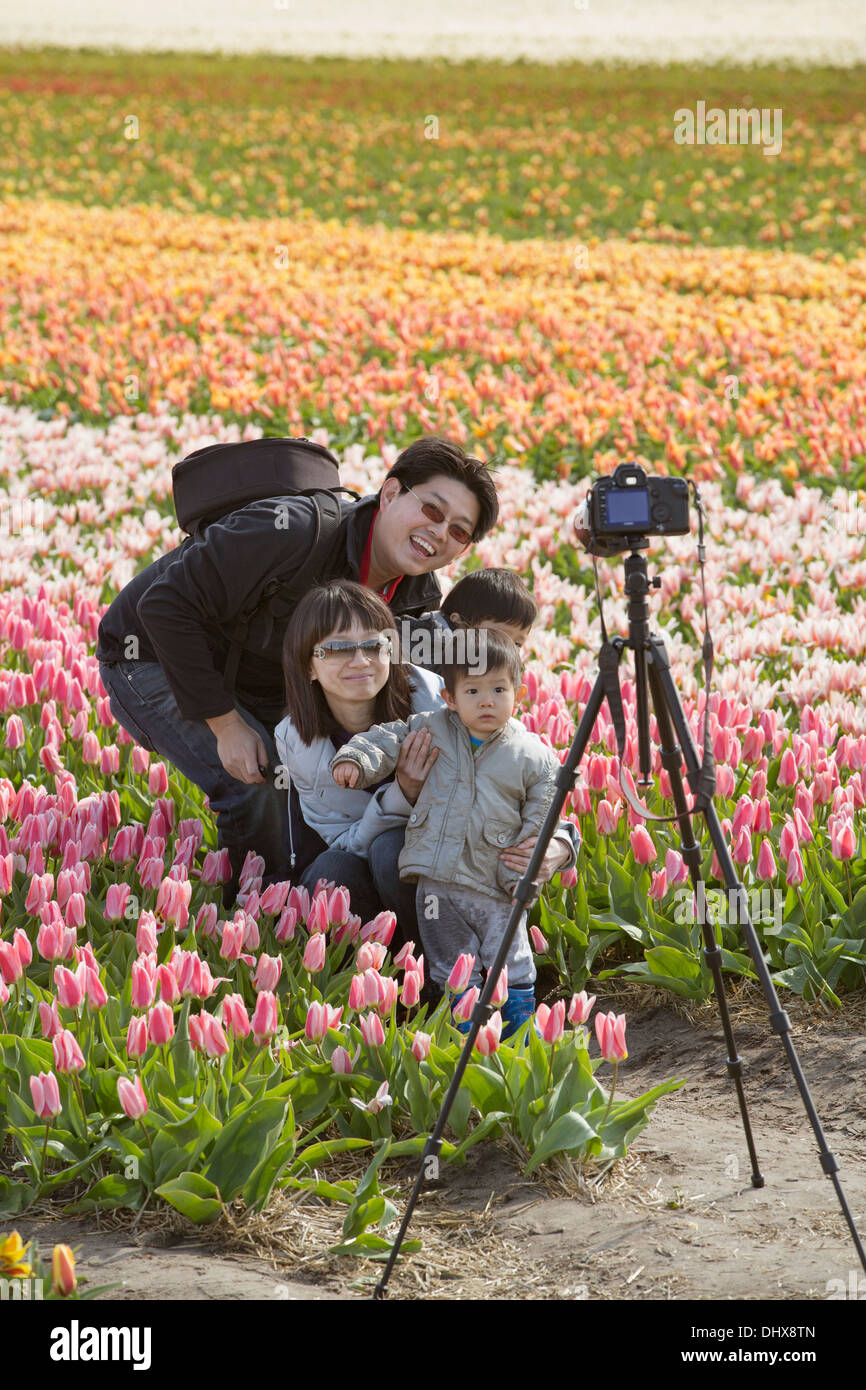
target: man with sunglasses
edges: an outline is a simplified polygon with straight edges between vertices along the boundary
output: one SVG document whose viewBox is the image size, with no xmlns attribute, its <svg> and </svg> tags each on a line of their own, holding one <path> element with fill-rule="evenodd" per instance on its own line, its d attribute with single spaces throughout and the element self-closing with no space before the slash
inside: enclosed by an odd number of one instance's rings
<svg viewBox="0 0 866 1390">
<path fill-rule="evenodd" d="M 248 628 L 233 690 L 223 680 L 234 627 L 266 579 L 288 584 L 309 556 L 316 532 L 316 511 L 310 497 L 280 498 L 281 522 L 275 523 L 275 499 L 250 503 L 149 565 L 121 590 L 100 623 L 97 650 L 102 679 L 115 718 L 145 748 L 160 755 L 205 791 L 218 818 L 218 844 L 228 850 L 234 875 L 223 896 L 231 903 L 247 849 L 263 855 L 267 880 L 286 875 L 288 827 L 285 792 L 275 787 L 271 771 L 276 765 L 273 731 L 285 708 L 281 651 L 286 621 L 274 623 L 267 613 L 257 614 Z M 450 441 L 434 436 L 419 439 L 402 452 L 377 494 L 356 500 L 341 499 L 341 520 L 327 564 L 318 579 L 349 578 L 373 588 L 385 599 L 395 617 L 415 617 L 440 605 L 441 591 L 433 572 L 449 564 L 494 527 L 499 512 L 496 491 L 487 467 Z"/>
</svg>

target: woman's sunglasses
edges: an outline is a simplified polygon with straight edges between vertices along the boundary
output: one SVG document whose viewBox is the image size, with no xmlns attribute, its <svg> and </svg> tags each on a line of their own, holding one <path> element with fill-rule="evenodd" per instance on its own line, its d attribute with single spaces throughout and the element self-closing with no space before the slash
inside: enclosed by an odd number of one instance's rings
<svg viewBox="0 0 866 1390">
<path fill-rule="evenodd" d="M 448 520 L 445 515 L 438 506 L 430 502 L 424 502 L 407 484 L 403 483 L 403 488 L 414 496 L 419 503 L 422 512 L 429 520 L 438 525 Z M 472 538 L 472 533 L 467 531 L 457 523 L 449 523 L 448 528 L 448 535 L 462 546 L 468 544 Z"/>
<path fill-rule="evenodd" d="M 345 640 L 335 640 L 313 647 L 312 656 L 322 659 L 349 659 L 356 651 L 360 651 L 371 659 L 376 659 L 384 654 L 383 649 L 387 649 L 388 655 L 392 654 L 390 639 L 385 635 L 357 642 Z"/>
</svg>

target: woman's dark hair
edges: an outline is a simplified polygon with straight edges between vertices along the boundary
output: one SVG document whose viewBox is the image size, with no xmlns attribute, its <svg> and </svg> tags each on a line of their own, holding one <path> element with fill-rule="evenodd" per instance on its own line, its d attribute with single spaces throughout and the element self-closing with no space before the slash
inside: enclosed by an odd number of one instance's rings
<svg viewBox="0 0 866 1390">
<path fill-rule="evenodd" d="M 409 445 L 400 455 L 384 480 L 397 479 L 401 485 L 401 491 L 429 481 L 436 476 L 444 476 L 460 482 L 472 492 L 479 504 L 479 517 L 471 538 L 472 544 L 492 530 L 498 518 L 499 504 L 495 486 L 488 466 L 480 460 L 469 455 L 458 445 L 439 436 L 425 436 Z"/>
<path fill-rule="evenodd" d="M 388 631 L 394 628 L 393 616 L 384 601 L 368 588 L 350 580 L 336 580 L 312 589 L 298 604 L 286 628 L 282 654 L 286 696 L 285 712 L 291 719 L 303 743 L 309 746 L 316 739 L 338 733 L 340 726 L 332 713 L 319 683 L 310 679 L 309 671 L 313 648 L 331 633 L 352 628 L 355 622 L 374 631 Z M 407 719 L 411 710 L 409 676 L 405 667 L 392 661 L 388 680 L 376 697 L 372 724 Z"/>
<path fill-rule="evenodd" d="M 455 612 L 462 623 L 474 627 L 482 623 L 497 622 L 512 624 L 521 628 L 531 628 L 538 618 L 538 606 L 531 593 L 517 573 L 507 568 L 486 568 L 470 571 L 461 578 L 442 601 L 442 610 L 447 616 Z"/>
<path fill-rule="evenodd" d="M 520 688 L 523 678 L 523 669 L 519 651 L 512 640 L 495 629 L 476 629 L 466 629 L 465 650 L 466 659 L 460 660 L 454 658 L 442 662 L 440 669 L 446 691 L 453 697 L 457 680 L 462 677 L 470 677 L 501 671 L 509 677 L 516 693 Z M 483 671 L 479 672 L 479 663 L 468 659 L 470 652 L 484 655 L 486 662 Z"/>
</svg>

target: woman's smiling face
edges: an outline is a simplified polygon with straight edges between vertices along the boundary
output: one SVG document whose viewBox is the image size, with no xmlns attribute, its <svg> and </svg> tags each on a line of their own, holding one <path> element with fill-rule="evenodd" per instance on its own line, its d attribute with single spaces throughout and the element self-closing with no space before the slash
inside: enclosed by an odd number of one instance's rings
<svg viewBox="0 0 866 1390">
<path fill-rule="evenodd" d="M 376 655 L 356 650 L 350 655 L 312 656 L 310 664 L 310 680 L 318 680 L 327 700 L 331 695 L 341 701 L 370 701 L 382 690 L 388 680 L 390 672 L 390 656 L 388 647 L 384 642 Z M 318 646 L 337 641 L 362 642 L 384 636 L 381 632 L 356 621 L 351 626 L 337 629 L 324 636 Z"/>
</svg>

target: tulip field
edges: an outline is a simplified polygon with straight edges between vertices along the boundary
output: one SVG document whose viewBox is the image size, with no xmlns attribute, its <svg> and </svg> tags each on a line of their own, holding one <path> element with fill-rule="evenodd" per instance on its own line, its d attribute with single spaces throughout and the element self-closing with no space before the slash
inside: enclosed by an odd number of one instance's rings
<svg viewBox="0 0 866 1390">
<path fill-rule="evenodd" d="M 266 1209 L 277 1191 L 304 1191 L 345 1211 L 338 1253 L 382 1259 L 398 1212 L 382 1164 L 421 1153 L 462 1049 L 448 1000 L 427 1009 L 420 942 L 392 954 L 393 913 L 362 922 L 341 884 L 262 886 L 262 861 L 251 844 L 236 911 L 220 907 L 228 868 L 203 794 L 114 723 L 93 652 L 105 606 L 139 569 L 181 539 L 171 502 L 171 464 L 205 442 L 306 433 L 335 450 L 345 486 L 370 493 L 403 447 L 425 431 L 450 436 L 495 465 L 500 524 L 442 579 L 444 589 L 472 565 L 514 567 L 532 588 L 541 614 L 527 647 L 523 722 L 564 757 L 595 677 L 601 629 L 591 561 L 570 538 L 589 475 L 628 460 L 696 480 L 707 515 L 706 598 L 717 661 L 707 705 L 700 659 L 704 623 L 695 534 L 651 543 L 652 608 L 697 745 L 707 719 L 716 766 L 716 802 L 777 989 L 825 1020 L 863 992 L 866 963 L 866 308 L 866 129 L 853 78 L 840 88 L 831 72 L 697 75 L 682 69 L 599 74 L 595 70 L 387 65 L 302 62 L 144 57 L 132 72 L 118 57 L 0 53 L 0 892 L 0 1234 L 0 1274 L 25 1264 L 14 1223 L 50 1199 L 72 1213 L 173 1208 L 195 1224 Z M 581 830 L 578 865 L 545 889 L 530 915 L 541 983 L 535 1026 L 504 1040 L 498 1011 L 480 1035 L 441 1155 L 446 1167 L 507 1132 L 528 1174 L 563 1158 L 592 1171 L 622 1156 L 679 1084 L 672 1063 L 642 1095 L 629 1088 L 625 983 L 697 1006 L 712 994 L 694 901 L 674 827 L 640 820 L 622 795 L 615 734 L 605 706 L 565 810 Z M 750 148 L 683 149 L 669 137 L 673 110 L 715 84 L 722 96 L 784 106 L 791 133 L 775 161 Z M 728 978 L 742 985 L 755 977 L 704 831 L 707 893 Z M 597 563 L 608 630 L 626 631 L 620 559 Z M 621 670 L 627 722 L 624 779 L 637 769 L 634 689 L 627 657 Z M 658 750 L 648 810 L 671 812 Z M 63 1246 L 54 1279 L 62 1294 L 75 1289 Z"/>
</svg>

